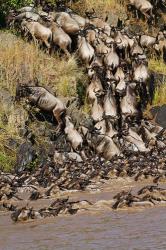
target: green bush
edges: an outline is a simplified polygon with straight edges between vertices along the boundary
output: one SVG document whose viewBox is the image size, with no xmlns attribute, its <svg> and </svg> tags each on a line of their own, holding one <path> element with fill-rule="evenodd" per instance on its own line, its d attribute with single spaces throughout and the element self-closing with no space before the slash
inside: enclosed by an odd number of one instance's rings
<svg viewBox="0 0 166 250">
<path fill-rule="evenodd" d="M 15 158 L 11 155 L 4 152 L 0 152 L 0 169 L 6 172 L 8 172 L 12 170 L 15 163 Z"/>
<path fill-rule="evenodd" d="M 30 4 L 34 2 L 33 0 L 0 0 L 0 25 L 1 27 L 5 26 L 5 18 L 9 11 L 10 10 L 19 8 Z"/>
</svg>

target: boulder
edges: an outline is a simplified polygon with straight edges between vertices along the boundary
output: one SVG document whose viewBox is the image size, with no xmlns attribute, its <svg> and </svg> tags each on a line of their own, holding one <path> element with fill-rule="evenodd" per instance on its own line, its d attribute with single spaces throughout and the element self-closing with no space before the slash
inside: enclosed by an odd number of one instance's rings
<svg viewBox="0 0 166 250">
<path fill-rule="evenodd" d="M 166 128 L 166 104 L 165 104 L 160 107 L 156 107 L 152 108 L 151 113 L 152 111 L 152 113 L 155 117 L 155 119 L 156 123 L 160 125 L 161 127 Z"/>
<path fill-rule="evenodd" d="M 37 157 L 36 152 L 31 142 L 25 141 L 24 143 L 20 145 L 18 149 L 16 163 L 15 168 L 16 172 L 20 173 L 21 172 L 25 170 L 29 170 L 31 169 L 31 165 Z"/>
</svg>

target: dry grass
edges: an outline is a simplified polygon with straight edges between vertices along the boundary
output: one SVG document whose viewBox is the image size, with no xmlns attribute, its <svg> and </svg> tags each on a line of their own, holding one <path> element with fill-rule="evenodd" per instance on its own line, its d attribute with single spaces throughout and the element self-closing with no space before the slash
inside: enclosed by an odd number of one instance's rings
<svg viewBox="0 0 166 250">
<path fill-rule="evenodd" d="M 37 78 L 39 82 L 39 84 L 47 87 L 54 92 L 56 92 L 57 96 L 71 97 L 77 95 L 77 82 L 84 84 L 86 78 L 83 73 L 83 69 L 78 66 L 75 56 L 71 56 L 70 59 L 63 57 L 60 58 L 58 54 L 51 57 L 39 48 L 7 32 L 2 32 L 1 30 L 0 35 L 0 94 L 7 90 L 10 100 L 10 95 L 14 97 L 17 83 L 19 82 L 25 84 Z M 16 149 L 10 148 L 9 143 L 10 137 L 20 141 L 20 128 L 23 128 L 28 117 L 26 112 L 21 105 L 12 104 L 14 102 L 0 100 L 0 168 L 6 171 L 10 170 L 14 166 L 16 157 Z"/>
<path fill-rule="evenodd" d="M 20 134 L 19 136 L 19 131 L 22 126 L 23 129 L 26 118 L 28 117 L 26 112 L 23 108 L 18 105 L 11 104 L 11 103 L 7 104 L 6 101 L 4 104 L 3 100 L 0 100 L 0 169 L 3 169 L 4 171 L 8 171 L 12 169 L 15 164 L 16 158 L 16 148 L 11 148 L 9 144 L 10 140 L 14 139 L 14 141 L 21 141 Z"/>
<path fill-rule="evenodd" d="M 85 100 L 84 105 L 82 109 L 83 113 L 88 114 L 90 114 L 91 108 L 90 103 L 89 105 L 88 101 L 86 97 Z"/>
<path fill-rule="evenodd" d="M 120 1 L 116 0 L 79 0 L 79 1 L 75 3 L 71 6 L 73 10 L 77 11 L 78 12 L 83 15 L 85 14 L 85 11 L 92 10 L 94 8 L 97 14 L 102 15 L 106 14 L 104 13 L 109 13 L 110 11 L 115 13 L 116 12 L 125 11 L 123 10 L 124 6 L 120 5 Z"/>
<path fill-rule="evenodd" d="M 163 83 L 163 84 L 156 88 L 154 96 L 152 103 L 153 104 L 148 104 L 145 111 L 144 112 L 144 116 L 148 118 L 153 119 L 151 112 L 151 109 L 155 106 L 161 106 L 165 104 L 166 104 L 166 83 Z"/>
<path fill-rule="evenodd" d="M 0 169 L 5 170 L 3 171 L 8 171 L 12 170 L 14 165 L 15 165 L 16 159 L 16 151 L 10 147 L 8 145 L 10 137 L 11 138 L 4 130 L 2 133 L 1 131 L 0 138 Z"/>
<path fill-rule="evenodd" d="M 146 109 L 145 114 L 146 115 L 151 118 L 150 111 L 153 106 L 161 106 L 165 104 L 166 104 L 166 83 L 163 83 L 163 84 L 157 87 L 156 87 L 153 99 L 152 104 L 149 104 Z M 148 66 L 149 70 L 151 70 L 159 74 L 163 74 L 166 75 L 166 64 L 160 58 L 160 60 L 153 58 L 148 61 Z"/>
<path fill-rule="evenodd" d="M 152 104 L 148 109 L 149 109 L 153 106 L 160 106 L 164 104 L 166 104 L 166 82 L 156 88 Z M 166 75 L 166 64 L 160 58 L 160 60 L 153 58 L 149 60 L 148 64 L 149 70 L 151 70 L 155 72 L 156 73 Z"/>
<path fill-rule="evenodd" d="M 165 83 L 160 86 L 156 88 L 154 97 L 153 102 L 153 106 L 158 106 L 158 105 L 160 106 L 166 104 L 166 83 Z"/>
<path fill-rule="evenodd" d="M 26 42 L 21 39 L 17 38 L 13 35 L 1 31 L 0 36 L 0 86 L 9 89 L 12 94 L 15 94 L 15 89 L 17 82 L 25 83 L 36 78 L 38 79 L 40 84 L 51 88 L 55 92 L 59 95 L 66 96 L 76 96 L 76 89 L 77 81 L 84 81 L 84 77 L 82 69 L 78 67 L 75 57 L 71 56 L 69 60 L 64 57 L 61 58 L 57 55 L 51 57 L 40 49 L 32 44 Z"/>
<path fill-rule="evenodd" d="M 150 59 L 148 63 L 149 66 L 148 66 L 150 70 L 154 71 L 155 72 L 166 75 L 166 64 L 162 61 L 164 60 L 159 59 L 161 60 L 158 60 L 154 58 L 152 59 Z"/>
</svg>

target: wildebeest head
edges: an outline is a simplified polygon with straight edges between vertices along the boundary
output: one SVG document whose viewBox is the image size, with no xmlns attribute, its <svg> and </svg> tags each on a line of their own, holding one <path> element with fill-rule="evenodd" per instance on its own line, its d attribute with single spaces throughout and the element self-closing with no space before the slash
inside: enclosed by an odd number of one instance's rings
<svg viewBox="0 0 166 250">
<path fill-rule="evenodd" d="M 16 91 L 15 99 L 16 101 L 20 101 L 20 99 L 24 97 L 28 97 L 31 93 L 32 92 L 30 87 L 26 86 L 22 86 L 19 84 L 17 84 Z"/>
<path fill-rule="evenodd" d="M 9 11 L 9 14 L 6 16 L 5 21 L 7 26 L 9 27 L 13 26 L 11 25 L 14 24 L 15 16 L 16 16 L 16 12 L 13 10 Z"/>
<path fill-rule="evenodd" d="M 86 16 L 90 19 L 97 18 L 96 13 L 93 7 L 92 11 L 85 11 Z"/>
</svg>

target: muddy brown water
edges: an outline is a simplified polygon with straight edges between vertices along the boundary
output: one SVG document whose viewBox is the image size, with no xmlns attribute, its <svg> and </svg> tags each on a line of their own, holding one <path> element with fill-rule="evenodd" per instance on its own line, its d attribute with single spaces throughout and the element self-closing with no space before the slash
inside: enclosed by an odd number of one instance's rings
<svg viewBox="0 0 166 250">
<path fill-rule="evenodd" d="M 72 216 L 62 215 L 54 218 L 50 218 L 32 221 L 24 223 L 13 223 L 10 218 L 10 213 L 0 213 L 0 250 L 108 250 L 116 249 L 119 250 L 151 250 L 166 249 L 166 206 L 155 206 L 157 207 L 142 209 L 132 209 L 113 211 L 100 206 L 100 209 L 95 211 L 85 211 Z M 110 200 L 119 188 L 128 189 L 128 188 L 137 189 L 148 184 L 146 183 L 139 183 L 135 186 L 133 182 L 121 183 L 115 185 L 111 184 L 105 185 L 100 192 L 80 192 L 70 193 L 71 198 L 76 199 L 86 199 L 91 201 Z M 42 203 L 46 201 L 38 201 Z"/>
</svg>

